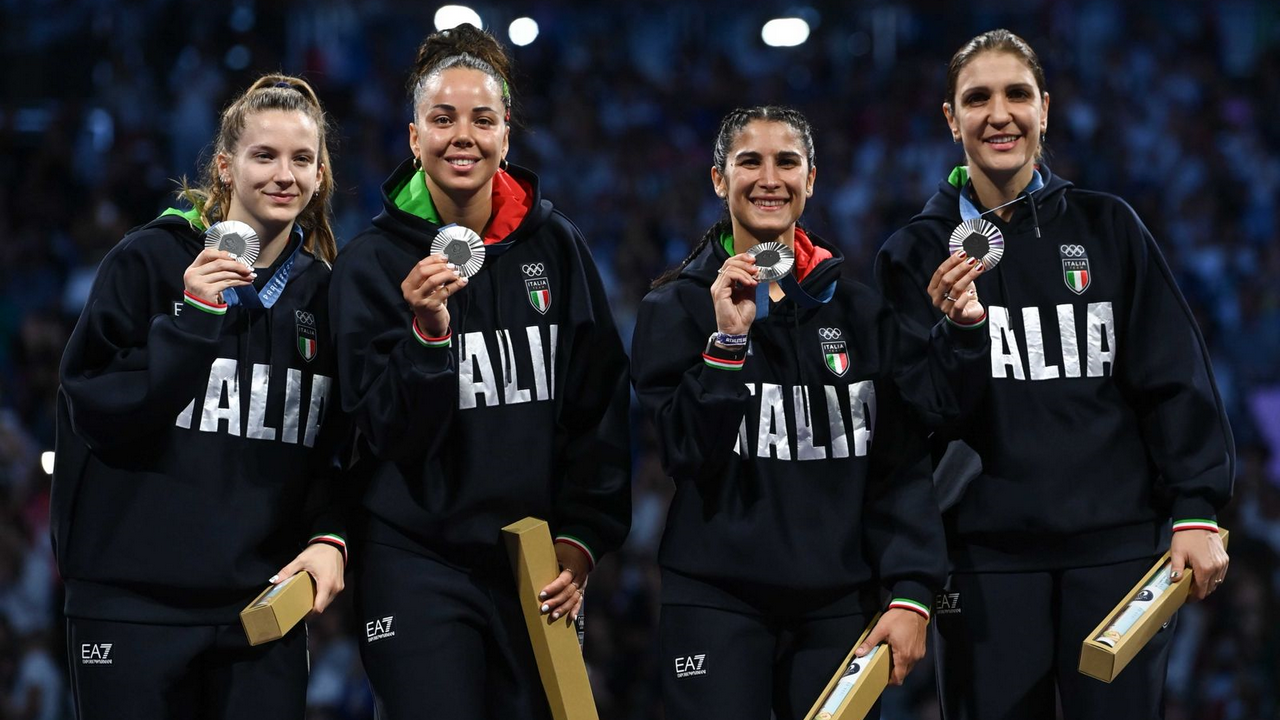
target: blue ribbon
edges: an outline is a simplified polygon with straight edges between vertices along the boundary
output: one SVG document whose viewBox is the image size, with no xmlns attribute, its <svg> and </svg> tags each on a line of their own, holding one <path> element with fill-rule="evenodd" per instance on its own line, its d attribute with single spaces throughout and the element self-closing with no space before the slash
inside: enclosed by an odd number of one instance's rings
<svg viewBox="0 0 1280 720">
<path fill-rule="evenodd" d="M 287 284 L 294 263 L 303 245 L 301 229 L 295 224 L 293 231 L 299 239 L 294 250 L 289 257 L 276 271 L 260 292 L 251 285 L 234 287 L 230 294 L 224 293 L 223 297 L 228 306 L 234 306 L 241 305 L 250 309 L 272 308 L 282 294 Z"/>
</svg>

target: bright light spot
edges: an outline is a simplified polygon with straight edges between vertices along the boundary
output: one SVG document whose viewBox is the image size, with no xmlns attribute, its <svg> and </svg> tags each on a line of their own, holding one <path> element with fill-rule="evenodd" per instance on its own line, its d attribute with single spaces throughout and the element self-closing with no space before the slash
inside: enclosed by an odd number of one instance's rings
<svg viewBox="0 0 1280 720">
<path fill-rule="evenodd" d="M 41 465 L 44 472 L 49 475 L 53 475 L 55 454 L 53 451 L 46 451 L 41 454 Z"/>
<path fill-rule="evenodd" d="M 539 28 L 537 22 L 533 19 L 529 17 L 521 17 L 511 22 L 508 30 L 510 39 L 512 43 L 518 46 L 525 46 L 531 44 L 537 37 L 539 33 Z"/>
<path fill-rule="evenodd" d="M 460 5 L 444 5 L 437 10 L 434 17 L 434 23 L 437 30 L 444 30 L 453 28 L 463 24 L 470 24 L 478 28 L 483 28 L 481 18 L 476 11 L 468 7 Z"/>
<path fill-rule="evenodd" d="M 766 44 L 773 47 L 792 47 L 800 45 L 806 41 L 810 32 L 809 24 L 803 19 L 799 18 L 777 18 L 767 22 L 762 28 L 761 37 Z"/>
</svg>

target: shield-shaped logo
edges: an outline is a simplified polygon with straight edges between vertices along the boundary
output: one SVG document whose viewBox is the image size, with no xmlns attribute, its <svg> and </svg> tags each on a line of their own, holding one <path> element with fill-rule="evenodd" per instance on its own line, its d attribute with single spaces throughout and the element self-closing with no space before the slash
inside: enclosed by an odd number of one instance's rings
<svg viewBox="0 0 1280 720">
<path fill-rule="evenodd" d="M 318 336 L 315 319 L 312 313 L 296 309 L 295 314 L 297 333 L 297 348 L 304 361 L 310 362 L 316 357 L 318 350 Z"/>
<path fill-rule="evenodd" d="M 545 315 L 552 301 L 549 281 L 545 275 L 545 266 L 540 262 L 522 264 L 521 269 L 525 276 L 526 289 L 530 303 L 538 312 Z"/>
<path fill-rule="evenodd" d="M 1074 244 L 1065 244 L 1060 246 L 1060 255 L 1062 262 L 1064 281 L 1067 287 L 1077 294 L 1081 294 L 1090 286 L 1091 276 L 1089 261 L 1083 246 Z"/>
<path fill-rule="evenodd" d="M 849 367 L 849 360 L 846 342 L 842 339 L 842 331 L 838 328 L 824 328 L 817 330 L 821 340 L 821 347 L 825 363 L 831 372 L 840 377 L 845 375 Z"/>
</svg>

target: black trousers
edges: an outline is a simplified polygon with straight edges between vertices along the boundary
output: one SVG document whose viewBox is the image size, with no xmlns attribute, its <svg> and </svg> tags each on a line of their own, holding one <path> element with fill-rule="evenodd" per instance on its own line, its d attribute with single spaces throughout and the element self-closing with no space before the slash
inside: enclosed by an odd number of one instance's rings
<svg viewBox="0 0 1280 720">
<path fill-rule="evenodd" d="M 380 720 L 416 720 L 420 718 L 490 718 L 494 720 L 548 720 L 550 714 L 509 567 L 505 562 L 487 571 L 469 572 L 396 547 L 366 541 L 353 565 L 355 572 L 355 600 L 361 656 L 377 702 Z"/>
<path fill-rule="evenodd" d="M 996 573 L 953 573 L 946 592 L 959 594 L 957 608 L 936 608 L 934 624 L 939 690 L 945 720 L 1052 720 L 1055 716 L 1055 689 L 1060 696 L 1065 720 L 1144 720 L 1162 718 L 1164 682 L 1175 619 L 1149 642 L 1110 685 L 1078 672 L 1081 642 L 1148 571 L 1157 558 L 1144 558 L 1110 565 L 1042 572 Z"/>
<path fill-rule="evenodd" d="M 305 625 L 298 626 L 282 639 L 254 647 L 250 646 L 241 625 L 175 626 L 67 618 L 68 659 L 77 719 L 82 720 L 235 720 L 261 717 L 276 720 L 302 720 L 304 716 L 309 663 Z"/>
<path fill-rule="evenodd" d="M 772 711 L 778 720 L 801 720 L 816 701 L 866 627 L 869 617 L 868 613 L 810 619 L 771 617 L 759 614 L 696 606 L 663 604 L 660 617 L 661 671 L 665 720 L 705 720 L 709 718 L 732 718 L 736 720 L 770 720 Z M 871 720 L 879 718 L 878 704 L 867 717 Z"/>
</svg>

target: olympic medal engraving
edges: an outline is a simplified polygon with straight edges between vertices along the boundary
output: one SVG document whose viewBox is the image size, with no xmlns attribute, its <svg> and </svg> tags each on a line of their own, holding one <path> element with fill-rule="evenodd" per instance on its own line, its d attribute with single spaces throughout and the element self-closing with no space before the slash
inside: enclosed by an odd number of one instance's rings
<svg viewBox="0 0 1280 720">
<path fill-rule="evenodd" d="M 206 248 L 212 248 L 230 253 L 235 260 L 247 266 L 252 267 L 259 254 L 259 240 L 253 228 L 244 222 L 228 220 L 216 223 L 205 232 L 204 239 Z"/>
<path fill-rule="evenodd" d="M 430 245 L 431 254 L 443 254 L 449 262 L 456 266 L 459 276 L 469 278 L 478 273 L 483 266 L 485 258 L 485 247 L 479 235 L 468 228 L 457 225 L 450 225 L 440 229 Z"/>
<path fill-rule="evenodd" d="M 998 228 L 990 222 L 978 217 L 961 223 L 952 233 L 949 240 L 949 249 L 952 254 L 961 249 L 970 257 L 978 259 L 983 265 L 985 270 L 989 270 L 998 264 L 1004 252 L 1004 239 Z"/>
<path fill-rule="evenodd" d="M 776 281 L 785 277 L 791 273 L 795 264 L 795 254 L 791 248 L 779 242 L 766 242 L 755 245 L 746 251 L 753 256 L 756 262 L 758 280 L 768 282 Z"/>
</svg>

